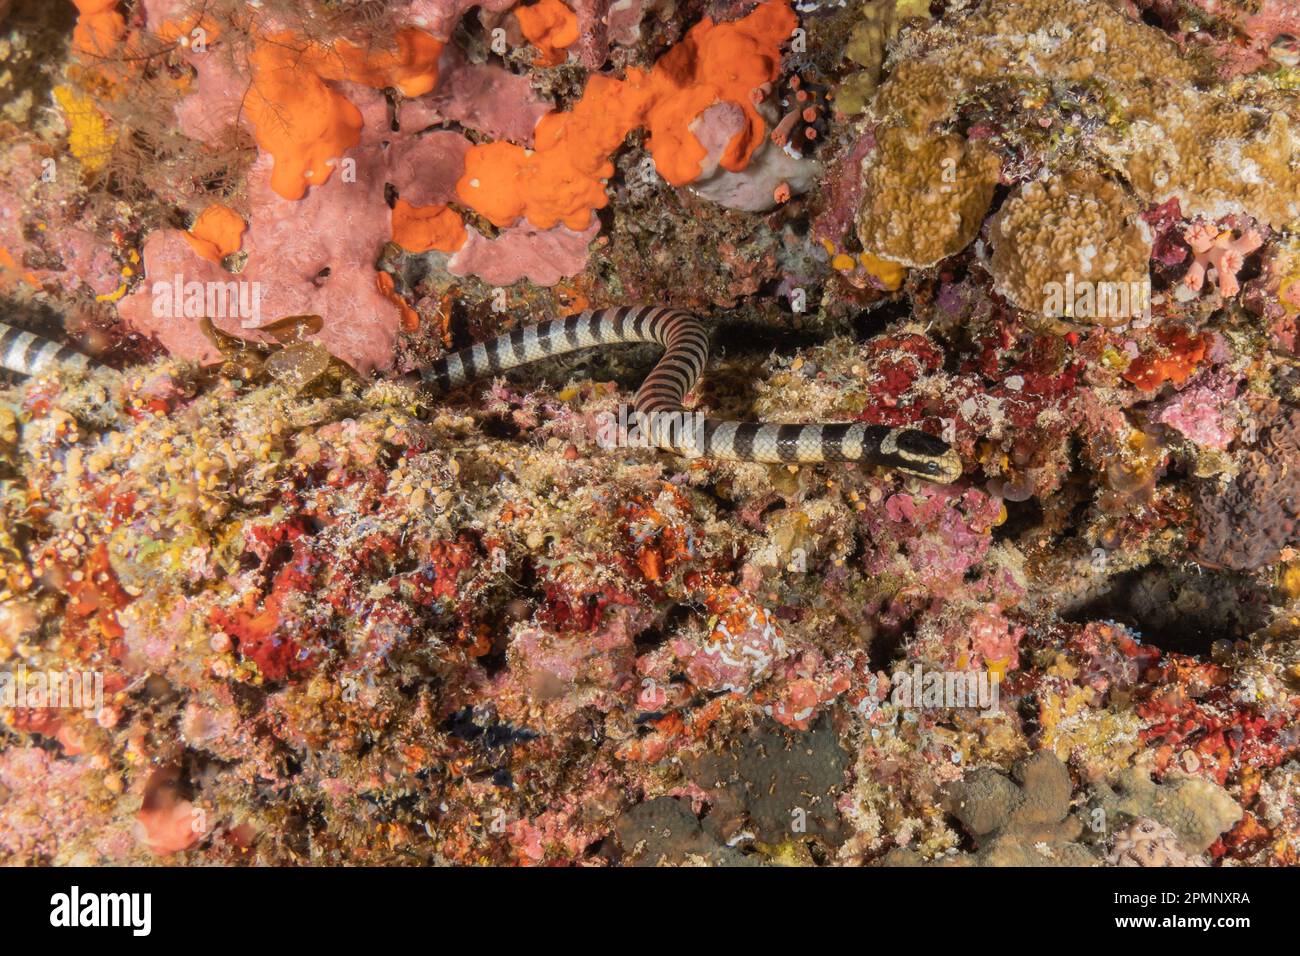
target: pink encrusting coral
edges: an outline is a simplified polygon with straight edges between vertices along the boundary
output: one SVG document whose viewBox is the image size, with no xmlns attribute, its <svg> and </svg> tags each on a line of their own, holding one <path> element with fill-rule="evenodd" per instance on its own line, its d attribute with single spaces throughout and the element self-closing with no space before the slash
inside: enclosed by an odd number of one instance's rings
<svg viewBox="0 0 1300 956">
<path fill-rule="evenodd" d="M 552 109 L 552 104 L 538 94 L 526 75 L 513 73 L 495 64 L 470 62 L 457 46 L 448 46 L 443 52 L 439 64 L 440 83 L 429 95 L 403 101 L 397 114 L 398 122 L 409 132 L 417 132 L 440 123 L 457 123 L 495 139 L 531 146 L 537 121 Z"/>
<path fill-rule="evenodd" d="M 563 278 L 579 273 L 588 261 L 590 245 L 599 230 L 599 221 L 594 221 L 585 231 L 574 231 L 561 224 L 545 231 L 523 223 L 504 229 L 494 238 L 487 238 L 471 227 L 466 243 L 447 260 L 447 271 L 456 276 L 476 276 L 494 286 L 510 286 L 524 279 L 538 286 L 553 286 Z"/>
<path fill-rule="evenodd" d="M 1199 445 L 1221 451 L 1226 450 L 1235 436 L 1230 413 L 1232 403 L 1236 396 L 1238 384 L 1236 378 L 1225 374 L 1209 374 L 1200 376 L 1158 406 L 1156 420 L 1173 429 L 1189 440 Z"/>
<path fill-rule="evenodd" d="M 375 260 L 392 234 L 384 187 L 390 183 L 404 198 L 421 205 L 445 202 L 460 173 L 469 144 L 460 134 L 440 131 L 425 136 L 385 134 L 386 106 L 380 94 L 357 88 L 349 92 L 362 106 L 364 136 L 359 146 L 340 159 L 340 172 L 296 201 L 283 198 L 270 185 L 270 159 L 260 158 L 250 171 L 250 225 L 242 244 L 248 261 L 238 275 L 197 257 L 178 230 L 155 231 L 143 247 L 146 281 L 120 304 L 120 312 L 136 329 L 158 338 L 174 355 L 206 362 L 218 358 L 217 349 L 201 330 L 197 316 L 174 296 L 176 276 L 182 285 L 201 282 L 203 292 L 232 283 L 258 306 L 256 316 L 228 308 L 225 315 L 207 315 L 219 329 L 245 337 L 255 333 L 258 325 L 286 316 L 316 314 L 325 319 L 319 339 L 330 351 L 363 372 L 389 366 L 401 320 L 399 310 L 376 284 Z M 352 210 L 344 228 L 337 215 L 342 208 Z"/>
</svg>

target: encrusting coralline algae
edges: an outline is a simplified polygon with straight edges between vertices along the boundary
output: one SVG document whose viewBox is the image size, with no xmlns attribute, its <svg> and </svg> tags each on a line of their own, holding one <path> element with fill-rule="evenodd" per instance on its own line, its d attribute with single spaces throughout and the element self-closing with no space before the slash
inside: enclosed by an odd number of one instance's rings
<svg viewBox="0 0 1300 956">
<path fill-rule="evenodd" d="M 1300 194 L 1300 18 L 1289 4 L 1198 0 L 861 0 L 843 6 L 759 0 L 324 3 L 77 0 L 75 20 L 37 4 L 1 4 L 0 359 L 24 370 L 30 331 L 97 360 L 0 381 L 0 859 L 8 863 L 947 865 L 1295 865 L 1300 859 L 1300 540 L 1291 488 L 1300 469 L 1296 383 Z M 714 354 L 684 409 L 722 419 L 866 425 L 927 432 L 961 457 L 962 477 L 943 485 L 867 465 L 684 459 L 608 432 L 655 360 L 649 345 L 556 356 L 438 396 L 418 376 L 452 351 L 540 321 L 633 304 L 691 311 L 712 331 Z M 47 674 L 98 676 L 103 700 L 56 707 Z"/>
</svg>

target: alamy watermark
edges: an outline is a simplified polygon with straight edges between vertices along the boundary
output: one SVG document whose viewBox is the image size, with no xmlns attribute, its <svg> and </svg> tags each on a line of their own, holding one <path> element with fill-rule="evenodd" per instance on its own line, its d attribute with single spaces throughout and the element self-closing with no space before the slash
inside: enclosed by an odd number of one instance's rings
<svg viewBox="0 0 1300 956">
<path fill-rule="evenodd" d="M 645 448 L 670 446 L 688 454 L 702 454 L 704 450 L 704 430 L 705 416 L 701 412 L 673 411 L 637 411 L 624 404 L 620 404 L 617 416 L 610 412 L 602 412 L 597 417 L 596 443 L 603 449 L 626 448 Z"/>
<path fill-rule="evenodd" d="M 1120 322 L 1140 319 L 1148 322 L 1151 317 L 1151 284 L 1149 278 L 1130 282 L 1079 280 L 1071 272 L 1066 274 L 1064 282 L 1047 282 L 1043 288 L 1043 312 L 1046 317 L 1092 321 L 1109 320 Z"/>
<path fill-rule="evenodd" d="M 96 671 L 28 671 L 25 665 L 15 671 L 0 671 L 0 707 L 19 709 L 61 709 L 80 710 L 96 716 L 103 708 L 104 686 L 103 673 Z"/>
<path fill-rule="evenodd" d="M 98 893 L 81 891 L 79 886 L 73 885 L 68 893 L 56 893 L 50 897 L 50 925 L 57 928 L 101 927 L 122 927 L 131 929 L 134 936 L 141 937 L 151 935 L 152 894 L 147 892 Z"/>
<path fill-rule="evenodd" d="M 993 717 L 999 713 L 1001 673 L 985 670 L 927 671 L 918 664 L 910 670 L 900 670 L 893 675 L 891 681 L 891 703 L 901 709 L 943 709 L 978 708 L 982 717 Z"/>
<path fill-rule="evenodd" d="M 260 325 L 262 290 L 260 282 L 239 280 L 202 282 L 195 280 L 185 282 L 182 275 L 176 273 L 170 282 L 160 281 L 153 283 L 151 290 L 153 296 L 152 315 L 156 318 L 207 318 L 211 319 L 238 318 L 245 327 Z"/>
</svg>

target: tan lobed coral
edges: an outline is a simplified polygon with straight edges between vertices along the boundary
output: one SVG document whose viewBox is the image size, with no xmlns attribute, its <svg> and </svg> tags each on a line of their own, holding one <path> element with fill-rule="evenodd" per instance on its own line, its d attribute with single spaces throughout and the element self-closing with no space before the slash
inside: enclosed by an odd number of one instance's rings
<svg viewBox="0 0 1300 956">
<path fill-rule="evenodd" d="M 1121 324 L 1140 315 L 1144 297 L 1128 293 L 1147 279 L 1152 239 L 1138 219 L 1139 209 L 1119 185 L 1091 170 L 1080 169 L 1044 182 L 1036 180 L 1020 187 L 1008 199 L 990 224 L 990 240 L 993 248 L 990 266 L 997 290 L 1021 308 L 1047 315 L 1103 325 Z"/>
<path fill-rule="evenodd" d="M 1179 847 L 1189 855 L 1198 855 L 1207 851 L 1217 838 L 1242 819 L 1243 810 L 1226 790 L 1212 781 L 1175 772 L 1168 775 L 1158 784 L 1143 767 L 1132 767 L 1123 771 L 1110 783 L 1098 782 L 1094 787 L 1094 808 L 1100 808 L 1107 819 L 1124 818 L 1151 820 L 1172 831 Z"/>
<path fill-rule="evenodd" d="M 912 267 L 928 267 L 964 248 L 976 236 L 998 181 L 999 161 L 987 147 L 955 135 L 931 136 L 918 134 L 902 126 L 881 131 L 872 162 L 864 171 L 864 201 L 858 220 L 859 239 L 868 253 Z"/>
<path fill-rule="evenodd" d="M 1051 129 L 1054 153 L 1115 170 L 1140 202 L 1156 204 L 1177 197 L 1185 214 L 1215 218 L 1238 212 L 1278 229 L 1300 217 L 1300 154 L 1296 138 L 1297 106 L 1260 80 L 1240 81 L 1232 86 L 1214 85 L 1211 74 L 1161 32 L 1121 12 L 1104 0 L 991 0 L 965 15 L 900 34 L 891 53 L 893 70 L 870 104 L 881 146 L 863 161 L 864 188 L 857 229 L 867 250 L 899 262 L 932 264 L 937 253 L 974 238 L 974 228 L 951 232 L 948 222 L 978 220 L 980 191 L 958 190 L 900 203 L 898 197 L 926 190 L 926 156 L 960 154 L 963 138 L 951 128 L 961 125 L 963 107 L 980 101 L 1021 103 L 1015 110 L 998 114 L 1003 140 L 1043 135 L 1038 97 L 1044 89 L 1089 97 L 1104 109 L 1090 120 L 1064 106 Z"/>
<path fill-rule="evenodd" d="M 1294 227 L 1300 219 L 1300 133 L 1293 101 L 1265 93 L 1253 101 L 1235 99 L 1230 91 L 1219 90 L 1204 92 L 1189 87 L 1151 97 L 1150 116 L 1133 122 L 1132 135 L 1115 144 L 1111 154 L 1122 163 L 1135 191 L 1145 200 L 1156 204 L 1176 196 L 1185 215 L 1214 219 L 1243 212 L 1276 229 Z"/>
<path fill-rule="evenodd" d="M 834 98 L 836 107 L 841 113 L 850 116 L 861 113 L 880 84 L 882 69 L 889 46 L 897 35 L 902 24 L 909 18 L 930 18 L 929 4 L 923 0 L 867 0 L 860 8 L 860 18 L 854 26 L 845 48 L 845 58 L 861 68 L 844 78 L 836 90 Z"/>
</svg>

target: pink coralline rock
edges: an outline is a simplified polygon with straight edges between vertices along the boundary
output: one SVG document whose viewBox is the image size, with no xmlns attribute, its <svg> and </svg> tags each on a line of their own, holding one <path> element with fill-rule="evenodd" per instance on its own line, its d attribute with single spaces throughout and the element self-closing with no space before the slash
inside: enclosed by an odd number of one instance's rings
<svg viewBox="0 0 1300 956">
<path fill-rule="evenodd" d="M 789 650 L 775 622 L 764 608 L 755 606 L 749 610 L 740 627 L 728 627 L 726 619 L 720 619 L 711 634 L 702 641 L 686 637 L 673 638 L 669 643 L 670 651 L 677 656 L 688 679 L 699 689 L 708 692 L 726 690 L 744 693 L 768 676 L 775 664 L 789 654 Z"/>
<path fill-rule="evenodd" d="M 208 143 L 218 143 L 239 120 L 244 91 L 249 81 L 237 73 L 233 64 L 223 57 L 191 55 L 187 61 L 196 69 L 191 94 L 182 98 L 174 109 L 178 130 L 191 138 Z"/>
<path fill-rule="evenodd" d="M 1023 626 L 1014 625 L 1001 615 L 996 607 L 989 606 L 972 611 L 966 616 L 954 636 L 965 642 L 969 649 L 968 666 L 989 668 L 1000 671 L 1016 669 L 1019 665 L 1019 643 L 1024 634 Z"/>
<path fill-rule="evenodd" d="M 0 755 L 0 791 L 5 794 L 0 820 L 0 858 L 8 864 L 86 864 L 107 863 L 122 859 L 131 850 L 129 830 L 111 825 L 112 802 L 104 799 L 109 793 L 102 787 L 102 771 L 95 771 L 87 760 L 60 759 L 42 748 L 10 745 Z M 59 800 L 50 800 L 50 794 L 59 794 Z"/>
<path fill-rule="evenodd" d="M 175 667 L 184 667 L 174 635 L 187 630 L 191 609 L 183 602 L 177 602 L 167 607 L 151 604 L 133 602 L 119 612 L 118 620 L 124 630 L 123 641 L 126 650 L 125 661 L 133 668 L 147 669 L 157 673 L 169 672 Z"/>
<path fill-rule="evenodd" d="M 610 40 L 607 16 L 610 6 L 610 0 L 566 0 L 576 16 L 578 22 L 579 38 L 569 49 L 570 53 L 583 68 L 590 70 L 599 70 L 609 56 Z"/>
<path fill-rule="evenodd" d="M 764 711 L 781 724 L 796 730 L 808 730 L 825 707 L 853 687 L 854 662 L 843 655 L 828 659 L 817 649 L 808 649 L 799 655 L 779 662 L 769 696 L 775 700 Z"/>
<path fill-rule="evenodd" d="M 1183 230 L 1183 220 L 1179 200 L 1175 197 L 1142 213 L 1142 219 L 1150 226 L 1154 236 L 1152 247 L 1152 259 L 1167 268 L 1177 266 L 1186 260 L 1188 252 L 1181 242 Z"/>
<path fill-rule="evenodd" d="M 396 139 L 388 146 L 387 161 L 387 181 L 393 184 L 401 198 L 417 207 L 445 203 L 454 198 L 456 183 L 463 174 L 465 156 L 471 147 L 470 142 L 459 133 L 437 130 L 423 135 Z"/>
<path fill-rule="evenodd" d="M 554 286 L 560 279 L 580 273 L 589 259 L 589 246 L 599 230 L 599 222 L 594 216 L 591 225 L 580 233 L 561 225 L 545 230 L 538 229 L 525 222 L 502 230 L 496 239 L 488 239 L 472 227 L 467 228 L 468 238 L 464 246 L 447 260 L 448 271 L 457 276 L 476 276 L 493 286 L 508 286 L 525 279 L 539 286 Z"/>
<path fill-rule="evenodd" d="M 1002 678 L 1021 666 L 1020 645 L 1026 633 L 1024 625 L 1007 618 L 997 603 L 960 600 L 949 600 L 937 610 L 923 615 L 906 653 L 907 665 L 952 672 L 986 672 Z"/>
<path fill-rule="evenodd" d="M 181 276 L 183 282 L 247 284 L 248 300 L 257 290 L 257 314 L 209 316 L 221 330 L 247 336 L 259 326 L 284 316 L 314 314 L 325 320 L 318 339 L 330 352 L 363 373 L 390 365 L 400 321 L 399 310 L 376 286 L 375 259 L 391 235 L 390 212 L 385 200 L 385 183 L 391 183 L 403 197 L 418 205 L 445 201 L 462 172 L 468 142 L 458 134 L 439 130 L 422 137 L 388 132 L 386 106 L 381 93 L 345 84 L 346 95 L 361 109 L 364 124 L 361 143 L 339 160 L 340 171 L 296 201 L 283 199 L 270 186 L 271 158 L 260 157 L 249 172 L 249 227 L 241 249 L 249 258 L 238 276 L 196 256 L 180 231 L 163 229 L 150 235 L 143 248 L 146 280 L 119 304 L 119 312 L 137 331 L 154 336 L 174 355 L 206 363 L 219 359 L 217 350 L 201 331 L 197 319 L 172 309 L 155 308 L 154 285 Z"/>
<path fill-rule="evenodd" d="M 605 17 L 609 40 L 613 43 L 622 46 L 633 46 L 641 40 L 641 24 L 646 12 L 646 0 L 614 0 L 609 4 Z"/>
<path fill-rule="evenodd" d="M 1206 221 L 1190 224 L 1184 231 L 1184 237 L 1191 248 L 1195 258 L 1183 280 L 1186 286 L 1194 292 L 1200 292 L 1209 269 L 1215 270 L 1219 291 L 1226 298 L 1235 296 L 1240 289 L 1237 278 L 1246 258 L 1263 244 L 1263 238 L 1253 229 L 1245 229 L 1239 237 L 1234 237 L 1232 229 L 1221 230 L 1215 225 Z"/>
<path fill-rule="evenodd" d="M 516 75 L 497 65 L 471 63 L 455 45 L 447 45 L 440 58 L 438 87 L 430 94 L 403 102 L 399 114 L 403 131 L 415 132 L 438 123 L 451 121 L 499 140 L 508 140 L 524 146 L 532 146 L 534 129 L 539 119 L 553 108 L 553 104 L 536 93 L 526 75 Z"/>
<path fill-rule="evenodd" d="M 187 745 L 196 749 L 208 749 L 214 752 L 233 736 L 239 723 L 238 711 L 231 702 L 201 701 L 191 699 L 182 713 L 179 729 Z"/>
<path fill-rule="evenodd" d="M 8 150 L 4 167 L 0 174 L 0 247 L 13 256 L 23 274 L 31 274 L 40 283 L 56 284 L 70 291 L 82 286 L 96 295 L 112 292 L 122 280 L 109 242 L 84 229 L 69 225 L 77 176 L 57 163 L 52 167 L 54 179 L 48 182 L 43 178 L 44 160 L 29 144 L 21 143 Z M 45 228 L 30 232 L 38 223 Z"/>
<path fill-rule="evenodd" d="M 488 14 L 501 14 L 513 7 L 518 0 L 410 0 L 406 7 L 403 19 L 412 25 L 425 30 L 441 40 L 449 40 L 452 32 L 464 14 L 475 7 Z"/>
<path fill-rule="evenodd" d="M 876 546 L 866 557 L 867 571 L 873 575 L 896 574 L 913 574 L 922 586 L 932 590 L 941 589 L 962 578 L 969 569 L 984 559 L 991 543 L 991 530 L 1001 511 L 999 500 L 975 488 L 962 490 L 951 485 L 929 486 L 916 493 L 897 493 L 885 500 L 883 506 L 864 513 L 869 534 Z"/>
<path fill-rule="evenodd" d="M 606 711 L 620 702 L 625 692 L 635 686 L 635 634 L 646 626 L 645 611 L 623 607 L 609 614 L 604 625 L 593 633 L 557 633 L 538 627 L 524 627 L 515 634 L 508 649 L 509 668 L 501 677 L 494 696 L 518 694 L 525 700 L 546 704 L 549 718 L 554 719 L 571 713 L 586 705 Z"/>
<path fill-rule="evenodd" d="M 599 766 L 589 772 L 579 791 L 562 796 L 536 817 L 519 819 L 507 827 L 507 836 L 520 865 L 535 865 L 541 863 L 549 852 L 561 859 L 580 859 L 585 849 L 606 835 L 604 831 L 588 822 L 592 815 L 592 808 L 608 801 L 609 795 L 618 784 L 606 768 Z"/>
<path fill-rule="evenodd" d="M 853 225 L 855 211 L 859 208 L 863 189 L 861 168 L 863 160 L 872 153 L 876 145 L 874 135 L 867 131 L 832 165 L 825 181 L 822 192 L 825 197 L 822 208 L 812 223 L 812 239 L 819 244 L 828 242 L 835 246 L 840 245 Z"/>
<path fill-rule="evenodd" d="M 65 272 L 61 278 L 65 283 L 70 279 L 83 284 L 96 295 L 111 293 L 118 287 L 122 279 L 111 245 L 96 235 L 84 229 L 71 227 L 53 231 L 51 238 L 51 247 L 61 258 Z"/>
<path fill-rule="evenodd" d="M 1278 37 L 1283 35 L 1300 36 L 1300 6 L 1293 0 L 1264 0 L 1254 13 L 1238 12 L 1235 17 L 1239 31 L 1245 39 L 1245 44 L 1234 43 L 1225 45 L 1218 50 L 1224 59 L 1220 71 L 1229 77 L 1256 70 L 1270 64 L 1270 48 Z"/>
<path fill-rule="evenodd" d="M 1300 36 L 1300 7 L 1292 0 L 1264 0 L 1258 3 L 1228 3 L 1223 0 L 1125 0 L 1131 16 L 1138 17 L 1145 13 L 1154 16 L 1173 40 L 1182 47 L 1192 42 L 1204 45 L 1218 61 L 1218 73 L 1226 79 L 1269 67 L 1271 59 L 1270 48 L 1280 35 Z"/>
<path fill-rule="evenodd" d="M 1233 433 L 1225 422 L 1225 408 L 1237 395 L 1237 381 L 1225 376 L 1212 376 L 1192 384 L 1173 395 L 1161 405 L 1156 414 L 1156 421 L 1173 429 L 1197 445 L 1222 451 L 1227 449 L 1233 439 Z"/>
<path fill-rule="evenodd" d="M 179 773 L 174 767 L 156 769 L 145 782 L 141 807 L 137 814 L 137 836 L 140 842 L 157 856 L 165 856 L 188 849 L 200 840 L 208 830 L 205 814 L 179 795 L 178 784 Z"/>
</svg>

